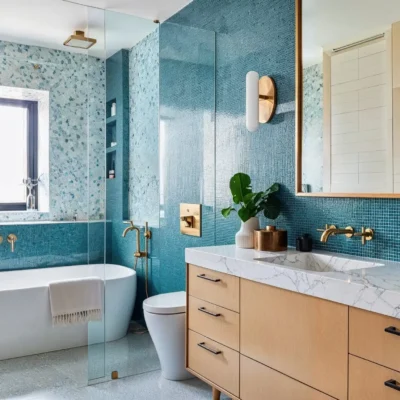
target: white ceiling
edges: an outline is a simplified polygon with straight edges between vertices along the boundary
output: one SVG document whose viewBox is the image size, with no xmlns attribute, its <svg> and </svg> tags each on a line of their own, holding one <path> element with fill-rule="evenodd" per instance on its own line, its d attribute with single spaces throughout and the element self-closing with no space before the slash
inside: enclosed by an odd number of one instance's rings
<svg viewBox="0 0 400 400">
<path fill-rule="evenodd" d="M 153 20 L 157 19 L 162 22 L 164 21 L 192 2 L 192 0 L 64 0 L 66 1 L 70 1 L 74 3 L 78 3 L 90 6 L 133 15 L 143 18 Z"/>
<path fill-rule="evenodd" d="M 329 50 L 373 36 L 379 33 L 383 33 L 389 29 L 392 23 L 400 21 L 400 0 L 303 0 L 303 61 L 305 66 L 313 65 L 322 61 L 322 50 Z"/>
<path fill-rule="evenodd" d="M 0 40 L 75 52 L 86 53 L 86 51 L 63 47 L 63 42 L 76 30 L 84 30 L 89 36 L 97 39 L 98 43 L 88 52 L 91 56 L 108 57 L 123 48 L 131 48 L 155 29 L 157 25 L 153 23 L 154 19 L 166 20 L 193 0 L 81 0 L 84 5 L 60 0 L 0 0 Z M 106 13 L 101 8 L 111 10 Z"/>
</svg>

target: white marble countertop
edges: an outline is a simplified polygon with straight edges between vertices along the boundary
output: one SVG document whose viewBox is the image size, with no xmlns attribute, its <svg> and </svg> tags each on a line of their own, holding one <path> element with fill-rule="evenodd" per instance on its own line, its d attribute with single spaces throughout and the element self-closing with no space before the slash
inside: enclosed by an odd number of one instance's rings
<svg viewBox="0 0 400 400">
<path fill-rule="evenodd" d="M 186 249 L 186 262 L 212 270 L 237 276 L 246 279 L 343 304 L 394 317 L 400 318 L 400 263 L 383 260 L 371 259 L 317 251 L 310 253 L 300 253 L 292 249 L 282 253 L 260 252 L 253 250 L 238 249 L 233 245 Z M 339 266 L 340 272 L 313 271 L 296 268 L 297 257 L 304 257 L 305 254 L 311 255 L 311 263 L 314 258 L 322 257 L 333 260 L 334 265 Z M 291 261 L 292 266 L 283 266 L 254 259 L 267 257 L 276 260 L 283 259 Z M 358 267 L 360 262 L 367 262 L 372 268 L 353 269 Z"/>
</svg>

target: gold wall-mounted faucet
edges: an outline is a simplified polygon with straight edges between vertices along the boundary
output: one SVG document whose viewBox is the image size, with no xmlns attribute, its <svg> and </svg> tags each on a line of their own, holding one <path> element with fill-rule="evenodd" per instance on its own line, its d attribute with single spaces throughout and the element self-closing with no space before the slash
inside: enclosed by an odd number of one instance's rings
<svg viewBox="0 0 400 400">
<path fill-rule="evenodd" d="M 356 237 L 361 237 L 363 246 L 367 241 L 372 240 L 374 236 L 374 231 L 370 228 L 364 228 L 363 226 L 361 232 L 355 232 L 353 228 L 349 226 L 344 229 L 339 229 L 334 225 L 330 225 L 326 224 L 325 229 L 317 229 L 317 231 L 322 232 L 320 242 L 327 243 L 330 236 L 343 235 L 349 238 Z"/>
<path fill-rule="evenodd" d="M 7 238 L 8 243 L 12 244 L 11 245 L 11 252 L 14 253 L 15 251 L 15 244 L 18 239 L 16 235 L 14 234 L 9 234 Z"/>
</svg>

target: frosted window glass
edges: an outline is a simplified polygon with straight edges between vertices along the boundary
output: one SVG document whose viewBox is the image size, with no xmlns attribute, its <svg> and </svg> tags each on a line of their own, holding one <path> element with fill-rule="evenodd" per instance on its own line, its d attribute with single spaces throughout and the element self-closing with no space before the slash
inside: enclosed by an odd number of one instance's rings
<svg viewBox="0 0 400 400">
<path fill-rule="evenodd" d="M 24 203 L 26 200 L 26 189 L 22 182 L 27 176 L 27 109 L 5 105 L 0 105 L 0 203 Z"/>
</svg>

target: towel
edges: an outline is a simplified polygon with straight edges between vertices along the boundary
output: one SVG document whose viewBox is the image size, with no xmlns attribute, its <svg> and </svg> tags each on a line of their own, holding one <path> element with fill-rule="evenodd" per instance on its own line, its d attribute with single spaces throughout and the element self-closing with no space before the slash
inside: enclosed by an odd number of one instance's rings
<svg viewBox="0 0 400 400">
<path fill-rule="evenodd" d="M 49 284 L 50 303 L 52 316 L 53 326 L 80 324 L 86 323 L 90 321 L 102 321 L 104 284 L 103 280 L 97 277 L 87 277 L 78 279 L 53 282 Z"/>
</svg>

